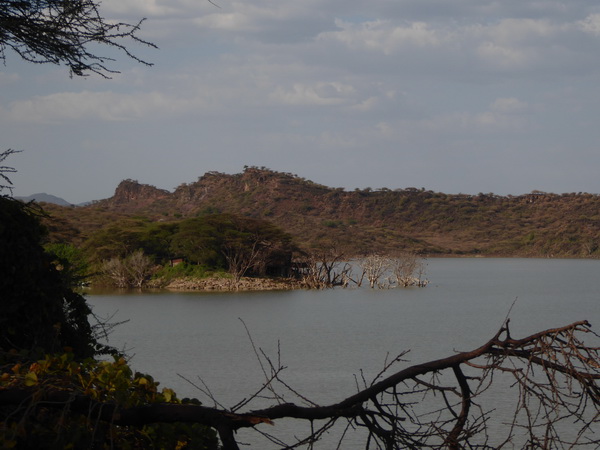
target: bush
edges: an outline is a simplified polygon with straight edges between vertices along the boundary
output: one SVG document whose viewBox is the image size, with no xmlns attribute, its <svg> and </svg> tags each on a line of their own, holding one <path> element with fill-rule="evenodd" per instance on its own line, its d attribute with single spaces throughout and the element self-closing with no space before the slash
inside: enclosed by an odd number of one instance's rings
<svg viewBox="0 0 600 450">
<path fill-rule="evenodd" d="M 77 362 L 71 353 L 43 355 L 39 360 L 26 362 L 5 360 L 0 367 L 0 390 L 13 392 L 15 396 L 22 392 L 27 391 L 27 398 L 17 404 L 0 406 L 0 448 L 119 448 L 142 449 L 148 448 L 167 449 L 183 448 L 188 449 L 217 449 L 218 445 L 215 431 L 203 425 L 180 423 L 160 423 L 142 426 L 116 425 L 111 422 L 112 415 L 102 412 L 105 408 L 124 409 L 159 403 L 183 404 L 171 389 L 166 388 L 160 389 L 151 376 L 140 373 L 134 373 L 123 358 L 115 357 L 113 361 L 96 361 L 92 359 Z M 44 398 L 52 398 L 52 403 L 42 402 Z"/>
<path fill-rule="evenodd" d="M 52 256 L 45 252 L 41 244 L 46 232 L 40 224 L 39 218 L 41 211 L 9 197 L 0 197 L 0 349 L 6 351 L 13 349 L 35 352 L 43 351 L 50 352 L 62 351 L 63 347 L 71 347 L 78 357 L 85 357 L 93 355 L 101 348 L 94 337 L 88 318 L 91 312 L 83 297 L 71 289 L 71 281 L 54 266 Z"/>
<path fill-rule="evenodd" d="M 184 262 L 173 266 L 165 266 L 157 271 L 154 276 L 154 278 L 162 278 L 168 281 L 175 278 L 187 277 L 200 278 L 206 278 L 215 274 L 215 270 L 203 265 L 190 264 L 188 263 Z M 216 272 L 224 275 L 228 275 L 224 272 Z"/>
</svg>

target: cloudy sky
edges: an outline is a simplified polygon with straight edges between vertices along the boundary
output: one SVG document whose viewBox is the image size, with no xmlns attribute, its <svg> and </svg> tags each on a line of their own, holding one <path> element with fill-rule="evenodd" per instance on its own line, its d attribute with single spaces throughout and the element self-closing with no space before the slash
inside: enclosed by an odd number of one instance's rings
<svg viewBox="0 0 600 450">
<path fill-rule="evenodd" d="M 159 45 L 158 51 L 134 44 L 129 49 L 155 65 L 149 68 L 120 57 L 111 67 L 122 71 L 109 81 L 96 76 L 70 79 L 67 68 L 26 64 L 10 53 L 0 73 L 0 147 L 25 150 L 4 162 L 19 170 L 12 178 L 15 196 L 47 191 L 74 203 L 110 197 L 119 181 L 129 178 L 170 190 L 185 182 L 192 182 L 207 171 L 239 173 L 249 164 L 297 174 L 327 186 L 348 188 L 415 187 L 450 193 L 522 194 L 535 189 L 552 192 L 600 192 L 600 4 L 595 0 L 369 0 L 215 0 L 219 8 L 203 0 L 105 0 L 101 6 L 106 17 L 131 21 L 146 17 L 141 36 Z"/>
</svg>

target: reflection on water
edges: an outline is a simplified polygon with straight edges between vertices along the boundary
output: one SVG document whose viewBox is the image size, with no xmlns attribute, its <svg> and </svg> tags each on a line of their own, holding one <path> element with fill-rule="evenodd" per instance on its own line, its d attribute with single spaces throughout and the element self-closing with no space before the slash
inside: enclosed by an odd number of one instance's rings
<svg viewBox="0 0 600 450">
<path fill-rule="evenodd" d="M 394 356 L 405 350 L 411 350 L 407 357 L 411 364 L 451 355 L 455 351 L 472 350 L 492 337 L 510 312 L 512 333 L 516 337 L 583 319 L 598 324 L 600 292 L 599 262 L 586 260 L 478 259 L 434 259 L 428 261 L 427 276 L 431 282 L 427 287 L 385 290 L 343 290 L 224 293 L 131 292 L 91 294 L 88 299 L 97 314 L 105 316 L 116 312 L 115 321 L 131 319 L 111 334 L 110 344 L 127 349 L 136 370 L 150 373 L 164 385 L 174 388 L 182 396 L 202 396 L 196 388 L 182 379 L 178 374 L 198 384 L 200 378 L 223 405 L 232 406 L 260 386 L 264 378 L 241 319 L 247 325 L 255 344 L 276 361 L 279 348 L 287 382 L 308 398 L 322 404 L 338 401 L 356 391 L 355 375 L 362 370 L 367 378 L 374 376 L 382 367 L 388 355 Z"/>
</svg>

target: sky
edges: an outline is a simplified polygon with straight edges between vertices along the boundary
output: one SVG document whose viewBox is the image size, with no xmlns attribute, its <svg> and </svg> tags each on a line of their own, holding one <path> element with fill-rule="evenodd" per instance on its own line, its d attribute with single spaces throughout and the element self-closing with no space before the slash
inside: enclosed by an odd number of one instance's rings
<svg viewBox="0 0 600 450">
<path fill-rule="evenodd" d="M 194 182 L 206 172 L 240 173 L 247 164 L 295 174 L 321 184 L 349 189 L 417 187 L 447 193 L 523 194 L 533 191 L 600 193 L 600 4 L 595 0 L 304 0 L 215 0 L 216 6 L 205 0 L 105 0 L 100 7 L 105 18 L 132 22 L 145 17 L 140 36 L 159 46 L 153 49 L 132 43 L 128 49 L 154 66 L 148 67 L 101 48 L 96 52 L 118 57 L 109 67 L 121 71 L 109 80 L 97 76 L 70 78 L 66 67 L 25 63 L 9 52 L 0 70 L 0 148 L 24 150 L 3 162 L 19 171 L 11 176 L 17 197 L 45 191 L 75 203 L 111 197 L 120 180 L 131 179 L 172 191 L 180 184 Z"/>
</svg>

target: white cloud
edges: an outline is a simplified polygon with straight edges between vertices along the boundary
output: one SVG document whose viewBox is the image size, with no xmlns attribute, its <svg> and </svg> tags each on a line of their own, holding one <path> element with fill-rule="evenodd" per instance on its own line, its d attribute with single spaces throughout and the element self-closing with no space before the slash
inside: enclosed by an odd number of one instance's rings
<svg viewBox="0 0 600 450">
<path fill-rule="evenodd" d="M 102 3 L 102 10 L 109 14 L 119 17 L 125 16 L 156 17 L 158 18 L 168 16 L 189 14 L 192 11 L 197 14 L 199 10 L 208 10 L 210 6 L 209 2 L 199 1 L 195 2 L 176 0 L 110 0 Z"/>
<path fill-rule="evenodd" d="M 594 36 L 600 36 L 600 14 L 591 14 L 581 21 L 577 22 L 577 25 L 583 32 L 588 33 Z"/>
<path fill-rule="evenodd" d="M 452 136 L 456 137 L 467 134 L 471 136 L 481 135 L 486 136 L 508 133 L 520 133 L 533 126 L 529 118 L 517 113 L 522 112 L 527 108 L 526 104 L 514 98 L 501 98 L 494 101 L 487 110 L 477 112 L 455 111 L 443 114 L 435 114 L 425 118 L 411 119 L 388 120 L 379 122 L 374 125 L 375 133 L 386 139 L 400 141 L 404 140 L 413 141 L 419 141 L 423 139 L 419 136 L 435 136 L 439 138 Z"/>
<path fill-rule="evenodd" d="M 282 87 L 278 87 L 270 94 L 269 98 L 275 103 L 281 103 L 291 105 L 340 105 L 352 100 L 355 90 L 352 86 L 336 82 L 319 82 L 309 86 L 300 83 L 296 83 L 290 88 L 286 89 Z"/>
<path fill-rule="evenodd" d="M 525 111 L 528 106 L 527 103 L 511 97 L 512 98 L 499 98 L 494 101 L 490 106 L 490 110 L 495 112 L 502 113 L 513 113 Z"/>
<path fill-rule="evenodd" d="M 365 112 L 367 112 L 375 109 L 376 107 L 380 102 L 378 98 L 376 97 L 370 97 L 354 105 L 352 105 L 350 109 L 354 111 Z"/>
<path fill-rule="evenodd" d="M 84 91 L 56 93 L 44 96 L 36 96 L 29 99 L 12 102 L 3 112 L 4 118 L 20 122 L 59 123 L 64 121 L 83 120 L 126 121 L 140 118 L 145 116 L 174 112 L 186 108 L 186 102 L 171 98 L 160 92 L 153 92 L 133 94 L 121 94 L 113 92 L 99 92 Z"/>
<path fill-rule="evenodd" d="M 499 23 L 487 26 L 483 28 L 484 33 L 496 42 L 507 43 L 521 43 L 532 39 L 543 38 L 548 38 L 556 34 L 561 31 L 563 25 L 554 24 L 547 20 L 543 19 L 511 18 L 501 20 Z"/>
<path fill-rule="evenodd" d="M 477 48 L 477 54 L 488 66 L 504 69 L 515 69 L 524 68 L 532 63 L 536 58 L 537 54 L 532 49 L 522 48 L 515 46 L 512 47 L 498 44 L 494 42 L 487 41 L 480 44 Z"/>
<path fill-rule="evenodd" d="M 443 33 L 431 29 L 426 23 L 416 22 L 404 26 L 385 20 L 378 20 L 359 23 L 350 23 L 336 18 L 335 23 L 338 28 L 336 31 L 322 32 L 317 38 L 320 42 L 337 41 L 345 44 L 348 48 L 356 50 L 373 50 L 388 55 L 393 53 L 404 47 L 418 47 L 439 46 L 443 37 Z"/>
</svg>

